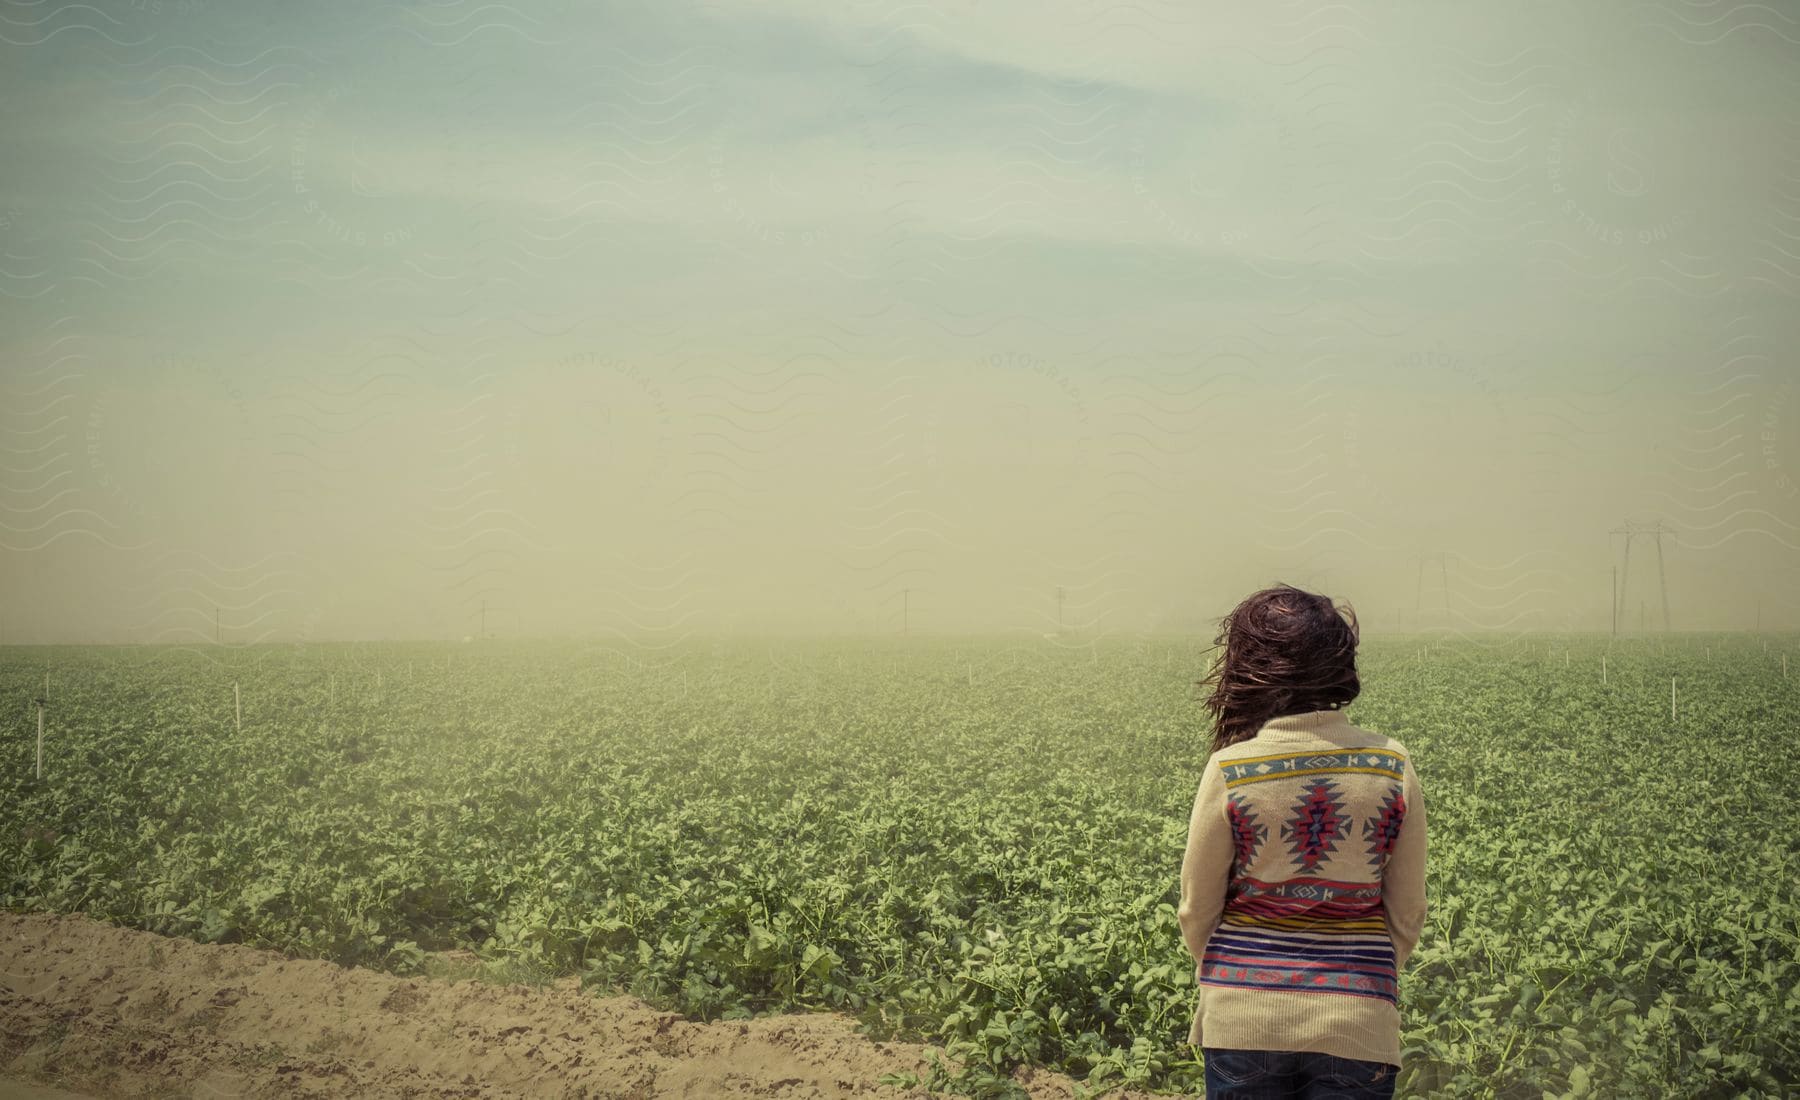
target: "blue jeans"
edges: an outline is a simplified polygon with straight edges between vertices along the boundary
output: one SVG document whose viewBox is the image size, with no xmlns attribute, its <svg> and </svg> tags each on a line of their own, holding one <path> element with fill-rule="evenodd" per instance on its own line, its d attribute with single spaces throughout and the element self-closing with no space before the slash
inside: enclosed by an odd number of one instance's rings
<svg viewBox="0 0 1800 1100">
<path fill-rule="evenodd" d="M 1388 1100 L 1393 1096 L 1399 1067 L 1387 1063 L 1349 1059 L 1323 1053 L 1202 1048 L 1207 1100 Z"/>
</svg>

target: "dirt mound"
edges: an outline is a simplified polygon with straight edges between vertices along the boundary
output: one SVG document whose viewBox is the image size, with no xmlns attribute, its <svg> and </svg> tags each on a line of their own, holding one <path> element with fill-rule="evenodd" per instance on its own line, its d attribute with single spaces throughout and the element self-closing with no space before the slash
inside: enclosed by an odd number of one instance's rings
<svg viewBox="0 0 1800 1100">
<path fill-rule="evenodd" d="M 926 1091 L 877 1084 L 883 1073 L 927 1074 L 929 1046 L 871 1041 L 843 1015 L 804 1014 L 705 1024 L 690 1022 L 627 997 L 598 998 L 581 991 L 572 979 L 548 989 L 406 978 L 235 945 L 206 945 L 119 928 L 74 916 L 0 914 L 0 1074 L 104 1096 L 285 1097 L 716 1097 L 805 1098 L 926 1096 Z M 1077 1093 L 1068 1077 L 1022 1071 L 1017 1076 L 1034 1098 L 1073 1098 Z"/>
</svg>

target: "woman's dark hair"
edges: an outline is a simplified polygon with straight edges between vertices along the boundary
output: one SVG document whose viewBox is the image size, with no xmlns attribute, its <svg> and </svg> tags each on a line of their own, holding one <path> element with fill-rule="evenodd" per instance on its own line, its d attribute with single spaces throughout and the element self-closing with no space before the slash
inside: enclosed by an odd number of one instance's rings
<svg viewBox="0 0 1800 1100">
<path fill-rule="evenodd" d="M 1267 721 L 1280 716 L 1341 707 L 1354 700 L 1361 691 L 1354 660 L 1360 632 L 1353 609 L 1346 603 L 1341 613 L 1331 599 L 1283 583 L 1250 595 L 1223 619 L 1214 646 L 1223 647 L 1223 655 L 1200 684 L 1213 684 L 1213 691 L 1203 702 L 1215 720 L 1213 752 L 1254 736 Z"/>
</svg>

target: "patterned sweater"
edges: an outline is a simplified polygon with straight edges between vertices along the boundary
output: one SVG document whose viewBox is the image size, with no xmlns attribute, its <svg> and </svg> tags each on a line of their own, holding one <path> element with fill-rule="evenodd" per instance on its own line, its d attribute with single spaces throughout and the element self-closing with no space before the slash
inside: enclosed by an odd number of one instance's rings
<svg viewBox="0 0 1800 1100">
<path fill-rule="evenodd" d="M 1403 743 L 1356 727 L 1339 710 L 1318 710 L 1271 719 L 1254 737 L 1211 754 L 1199 785 L 1180 875 L 1179 923 L 1186 946 L 1198 963 L 1199 998 L 1187 1041 L 1207 1047 L 1308 1051 L 1399 1065 L 1398 973 L 1420 937 L 1425 914 L 1426 813 L 1419 781 Z"/>
</svg>

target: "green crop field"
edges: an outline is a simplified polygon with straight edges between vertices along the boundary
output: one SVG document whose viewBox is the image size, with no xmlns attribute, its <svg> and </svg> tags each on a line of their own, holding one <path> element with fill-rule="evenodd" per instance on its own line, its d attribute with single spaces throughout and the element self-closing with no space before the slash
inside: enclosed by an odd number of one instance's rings
<svg viewBox="0 0 1800 1100">
<path fill-rule="evenodd" d="M 432 967 L 435 952 L 462 948 L 521 972 L 569 974 L 704 1018 L 825 1007 L 860 1016 L 880 1035 L 939 1041 L 970 1064 L 958 1089 L 999 1095 L 1003 1072 L 1025 1061 L 1098 1083 L 1197 1091 L 1201 1073 L 1184 1040 L 1196 988 L 1176 924 L 1177 870 L 1209 732 L 1193 688 L 1209 657 L 1205 640 L 1110 640 L 1091 646 L 910 639 L 877 642 L 703 643 L 656 651 L 575 643 L 322 645 L 233 648 L 14 648 L 0 651 L 0 702 L 9 709 L 0 767 L 0 906 L 75 912 L 171 935 L 246 943 L 406 973 Z M 1430 806 L 1429 920 L 1401 982 L 1405 1095 L 1781 1096 L 1799 1079 L 1800 658 L 1791 636 L 1364 640 L 1353 722 L 1407 741 Z M 35 779 L 37 708 L 49 672 L 43 776 Z"/>
</svg>

